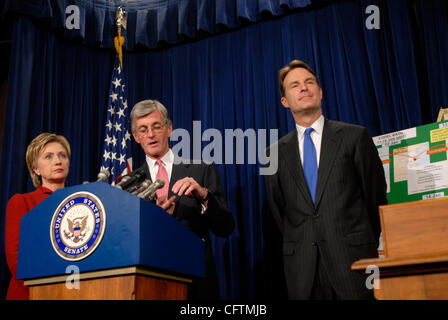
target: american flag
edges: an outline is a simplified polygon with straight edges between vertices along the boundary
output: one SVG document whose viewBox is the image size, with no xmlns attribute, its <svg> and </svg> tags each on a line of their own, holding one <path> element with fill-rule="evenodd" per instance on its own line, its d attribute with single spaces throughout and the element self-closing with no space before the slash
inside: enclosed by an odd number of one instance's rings
<svg viewBox="0 0 448 320">
<path fill-rule="evenodd" d="M 131 134 L 129 128 L 129 110 L 127 102 L 127 88 L 125 84 L 125 79 L 118 54 L 117 53 L 111 79 L 111 83 L 109 92 L 107 117 L 105 130 L 104 149 L 101 166 L 101 170 L 108 170 L 110 174 L 110 182 L 114 181 L 118 178 L 132 171 L 132 161 L 130 149 Z"/>
</svg>

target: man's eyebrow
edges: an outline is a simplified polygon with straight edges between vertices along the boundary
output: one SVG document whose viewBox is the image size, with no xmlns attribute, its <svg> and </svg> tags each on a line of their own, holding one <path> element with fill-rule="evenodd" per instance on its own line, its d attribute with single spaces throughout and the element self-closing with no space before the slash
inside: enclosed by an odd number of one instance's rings
<svg viewBox="0 0 448 320">
<path fill-rule="evenodd" d="M 303 82 L 311 81 L 316 82 L 316 81 L 313 77 L 309 77 L 305 79 L 304 80 Z M 290 84 L 289 82 L 289 86 L 291 86 L 295 84 L 297 84 L 301 81 L 297 80 L 292 81 Z"/>
<path fill-rule="evenodd" d="M 299 82 L 298 80 L 294 80 L 296 81 L 291 81 L 293 82 L 289 83 L 290 86 L 296 84 L 300 83 Z"/>
</svg>

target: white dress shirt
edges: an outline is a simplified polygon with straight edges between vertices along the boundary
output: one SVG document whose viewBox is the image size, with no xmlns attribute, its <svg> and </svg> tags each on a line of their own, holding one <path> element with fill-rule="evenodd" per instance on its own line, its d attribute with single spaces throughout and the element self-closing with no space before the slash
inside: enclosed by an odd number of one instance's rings
<svg viewBox="0 0 448 320">
<path fill-rule="evenodd" d="M 161 159 L 162 163 L 164 166 L 167 172 L 169 180 L 171 179 L 171 175 L 174 161 L 174 155 L 171 149 L 169 149 L 169 150 Z M 148 165 L 152 182 L 156 181 L 157 174 L 158 170 L 158 165 L 156 164 L 156 160 L 146 155 L 146 161 Z"/>
<path fill-rule="evenodd" d="M 324 125 L 324 118 L 322 114 L 311 126 L 314 130 L 310 134 L 310 135 L 315 147 L 317 160 L 317 166 L 319 167 L 320 154 L 323 129 Z M 296 128 L 298 133 L 298 138 L 300 158 L 303 167 L 303 148 L 305 132 L 307 128 L 300 126 L 296 124 Z"/>
</svg>

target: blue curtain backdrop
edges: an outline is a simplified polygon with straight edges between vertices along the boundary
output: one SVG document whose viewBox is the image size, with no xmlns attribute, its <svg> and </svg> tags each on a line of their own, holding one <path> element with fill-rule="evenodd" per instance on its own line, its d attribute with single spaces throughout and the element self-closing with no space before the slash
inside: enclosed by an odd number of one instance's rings
<svg viewBox="0 0 448 320">
<path fill-rule="evenodd" d="M 207 1 L 147 1 L 141 2 L 158 3 L 147 7 L 129 4 L 127 43 L 124 58 L 130 106 L 143 99 L 158 99 L 168 108 L 175 128 L 185 128 L 192 136 L 193 121 L 200 120 L 202 129 L 216 128 L 224 135 L 225 129 L 278 129 L 279 138 L 294 128 L 292 117 L 280 104 L 277 75 L 280 68 L 295 58 L 304 60 L 317 71 L 324 91 L 323 114 L 332 119 L 367 126 L 373 136 L 436 121 L 439 108 L 448 106 L 447 74 L 448 70 L 448 4 L 443 0 L 345 1 Z M 44 131 L 65 135 L 73 147 L 68 186 L 95 179 L 101 161 L 109 84 L 115 55 L 112 28 L 115 9 L 120 2 L 90 1 L 7 1 L 5 15 L 15 19 L 13 37 L 0 180 L 1 252 L 0 281 L 2 293 L 6 293 L 9 277 L 4 256 L 3 230 L 6 204 L 12 194 L 33 191 L 25 161 L 26 146 L 35 136 Z M 284 299 L 277 228 L 266 210 L 262 176 L 258 174 L 259 164 L 249 165 L 246 147 L 245 164 L 218 164 L 217 168 L 236 222 L 235 232 L 227 239 L 212 237 L 221 287 L 221 297 L 226 299 L 255 298 Z M 64 30 L 65 6 L 77 2 L 81 8 L 81 30 Z M 380 30 L 370 30 L 365 27 L 367 5 L 374 4 L 380 8 Z M 144 161 L 144 155 L 134 141 L 132 148 L 137 167 Z"/>
</svg>

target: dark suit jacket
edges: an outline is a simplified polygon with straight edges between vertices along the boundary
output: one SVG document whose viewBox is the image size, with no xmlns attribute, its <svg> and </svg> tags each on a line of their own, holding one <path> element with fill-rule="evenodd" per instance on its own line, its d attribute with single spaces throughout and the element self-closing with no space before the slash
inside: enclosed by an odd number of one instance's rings
<svg viewBox="0 0 448 320">
<path fill-rule="evenodd" d="M 216 236 L 223 237 L 229 236 L 234 231 L 234 222 L 233 217 L 227 206 L 226 198 L 220 183 L 218 174 L 214 166 L 205 163 L 197 164 L 188 164 L 182 163 L 173 165 L 169 186 L 168 198 L 173 195 L 171 189 L 175 182 L 185 177 L 192 177 L 203 187 L 209 189 L 210 194 L 207 209 L 204 214 L 201 214 L 201 204 L 198 200 L 183 196 L 178 199 L 173 215 L 176 219 L 186 226 L 204 241 L 205 247 L 205 257 L 206 277 L 195 280 L 189 288 L 188 299 L 219 299 L 219 288 L 215 265 L 210 238 L 209 231 L 213 232 Z M 147 178 L 151 180 L 149 169 L 146 161 L 143 166 L 145 170 Z"/>
<path fill-rule="evenodd" d="M 366 290 L 364 275 L 351 271 L 350 266 L 359 259 L 377 256 L 377 251 L 380 229 L 378 206 L 386 203 L 386 185 L 383 167 L 368 130 L 363 127 L 325 119 L 321 147 L 316 194 L 316 204 L 312 203 L 305 179 L 299 153 L 297 130 L 291 132 L 269 148 L 269 152 L 278 152 L 278 170 L 276 174 L 265 177 L 269 206 L 282 232 L 283 240 L 283 263 L 289 299 L 309 299 L 316 268 L 316 259 L 318 250 L 333 287 L 340 299 L 370 298 L 372 293 Z"/>
</svg>

